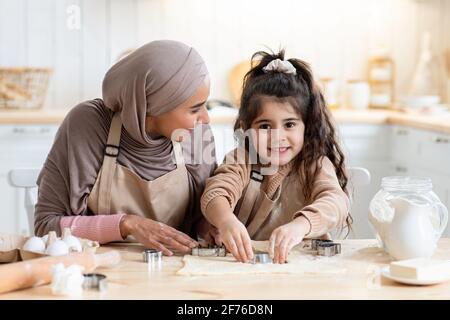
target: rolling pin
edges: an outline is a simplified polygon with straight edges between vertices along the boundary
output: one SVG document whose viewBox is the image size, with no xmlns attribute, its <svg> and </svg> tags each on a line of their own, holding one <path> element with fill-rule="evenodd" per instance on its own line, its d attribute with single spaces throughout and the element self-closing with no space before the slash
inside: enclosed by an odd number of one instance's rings
<svg viewBox="0 0 450 320">
<path fill-rule="evenodd" d="M 120 263 L 120 254 L 116 251 L 110 251 L 102 254 L 96 254 L 87 252 L 81 253 L 72 253 L 66 256 L 54 256 L 28 260 L 4 265 L 0 265 L 0 293 L 42 285 L 50 283 L 52 278 L 52 266 L 62 262 L 66 268 L 73 263 L 84 267 L 84 272 L 91 272 L 98 267 L 102 267 L 114 265 Z"/>
</svg>

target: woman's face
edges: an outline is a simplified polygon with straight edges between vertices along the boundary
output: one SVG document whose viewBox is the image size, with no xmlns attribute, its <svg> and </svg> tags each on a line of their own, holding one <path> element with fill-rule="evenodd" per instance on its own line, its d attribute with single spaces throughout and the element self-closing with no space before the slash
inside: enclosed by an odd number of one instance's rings
<svg viewBox="0 0 450 320">
<path fill-rule="evenodd" d="M 272 165 L 283 165 L 288 163 L 299 154 L 303 146 L 304 136 L 304 124 L 301 118 L 296 112 L 292 105 L 286 102 L 282 103 L 269 100 L 263 102 L 261 114 L 253 121 L 251 127 L 254 134 L 253 141 L 256 141 L 256 150 L 259 156 L 261 157 Z"/>
<path fill-rule="evenodd" d="M 210 120 L 206 107 L 206 102 L 209 96 L 210 90 L 210 80 L 207 76 L 202 84 L 190 98 L 173 110 L 158 116 L 148 116 L 146 119 L 146 131 L 150 133 L 162 135 L 168 138 L 171 138 L 173 132 L 178 129 L 193 130 L 196 124 L 199 123 L 208 124 Z"/>
</svg>

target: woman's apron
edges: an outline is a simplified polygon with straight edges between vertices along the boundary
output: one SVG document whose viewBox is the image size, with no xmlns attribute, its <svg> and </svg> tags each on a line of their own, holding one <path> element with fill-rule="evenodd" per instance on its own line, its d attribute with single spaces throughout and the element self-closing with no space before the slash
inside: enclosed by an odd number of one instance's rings
<svg viewBox="0 0 450 320">
<path fill-rule="evenodd" d="M 269 198 L 266 193 L 262 190 L 261 185 L 265 177 L 259 173 L 259 169 L 251 170 L 250 181 L 245 190 L 241 199 L 237 205 L 235 212 L 238 218 L 246 227 L 251 239 L 256 240 L 269 240 L 273 230 L 292 221 L 294 214 L 301 210 L 306 206 L 301 185 L 297 177 L 289 175 L 285 178 L 274 194 L 272 198 Z M 325 235 L 321 238 L 329 239 L 329 235 Z"/>
<path fill-rule="evenodd" d="M 119 112 L 113 116 L 108 138 L 103 163 L 93 188 L 88 198 L 88 207 L 95 214 L 111 214 L 122 213 L 138 215 L 158 221 L 178 229 L 182 226 L 189 203 L 189 180 L 182 153 L 182 148 L 180 142 L 173 142 L 173 147 L 176 163 L 176 169 L 156 179 L 149 181 L 143 179 L 129 169 L 117 163 L 117 159 L 120 149 L 120 142 L 122 125 Z"/>
</svg>

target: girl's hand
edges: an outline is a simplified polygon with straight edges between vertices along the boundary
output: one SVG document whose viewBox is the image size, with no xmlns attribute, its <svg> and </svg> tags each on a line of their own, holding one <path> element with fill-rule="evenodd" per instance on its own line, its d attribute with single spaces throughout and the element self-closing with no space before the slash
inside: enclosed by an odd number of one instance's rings
<svg viewBox="0 0 450 320">
<path fill-rule="evenodd" d="M 174 254 L 169 248 L 183 253 L 187 253 L 191 251 L 191 249 L 197 246 L 197 242 L 185 234 L 167 225 L 154 220 L 134 215 L 127 215 L 120 221 L 120 230 L 123 238 L 129 235 L 134 236 L 138 242 L 139 242 L 147 248 L 159 250 L 165 255 L 170 256 Z"/>
<path fill-rule="evenodd" d="M 218 224 L 218 231 L 220 236 L 220 240 L 225 246 L 230 253 L 240 262 L 248 263 L 253 257 L 253 251 L 251 243 L 251 240 L 246 228 L 238 219 L 234 214 L 232 214 Z"/>
<path fill-rule="evenodd" d="M 274 263 L 285 263 L 287 259 L 288 254 L 293 247 L 301 242 L 306 234 L 309 232 L 310 226 L 310 222 L 303 216 L 301 216 L 288 223 L 277 228 L 273 231 L 269 240 L 269 254 L 272 259 Z"/>
<path fill-rule="evenodd" d="M 196 225 L 196 231 L 199 243 L 204 246 L 218 244 L 216 239 L 219 237 L 217 228 L 210 224 L 205 218 L 201 218 Z"/>
</svg>

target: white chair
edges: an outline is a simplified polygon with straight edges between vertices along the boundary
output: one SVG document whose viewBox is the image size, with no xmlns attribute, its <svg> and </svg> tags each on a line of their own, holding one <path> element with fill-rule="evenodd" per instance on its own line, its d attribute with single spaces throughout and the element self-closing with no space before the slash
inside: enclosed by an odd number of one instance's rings
<svg viewBox="0 0 450 320">
<path fill-rule="evenodd" d="M 370 172 L 366 169 L 361 167 L 349 167 L 347 170 L 349 181 L 350 188 L 365 186 L 370 184 L 371 178 Z"/>
<path fill-rule="evenodd" d="M 349 167 L 348 169 L 347 167 L 348 183 L 348 189 L 351 206 L 354 202 L 354 198 L 358 188 L 363 187 L 369 185 L 371 181 L 371 177 L 370 173 L 367 169 L 360 167 Z"/>
<path fill-rule="evenodd" d="M 348 183 L 348 190 L 350 201 L 351 207 L 354 202 L 354 196 L 358 188 L 363 187 L 369 185 L 371 181 L 371 177 L 370 173 L 367 169 L 360 167 L 347 167 Z M 346 235 L 335 230 L 330 233 L 332 239 L 339 239 Z M 353 218 L 355 217 L 353 214 Z"/>
<path fill-rule="evenodd" d="M 36 192 L 37 185 L 36 183 L 40 170 L 41 169 L 35 168 L 17 168 L 9 171 L 8 175 L 8 179 L 9 183 L 12 187 L 21 188 L 25 188 L 25 203 L 24 203 L 28 219 L 29 228 L 31 235 L 34 235 L 34 217 L 35 205 L 37 201 Z"/>
</svg>

